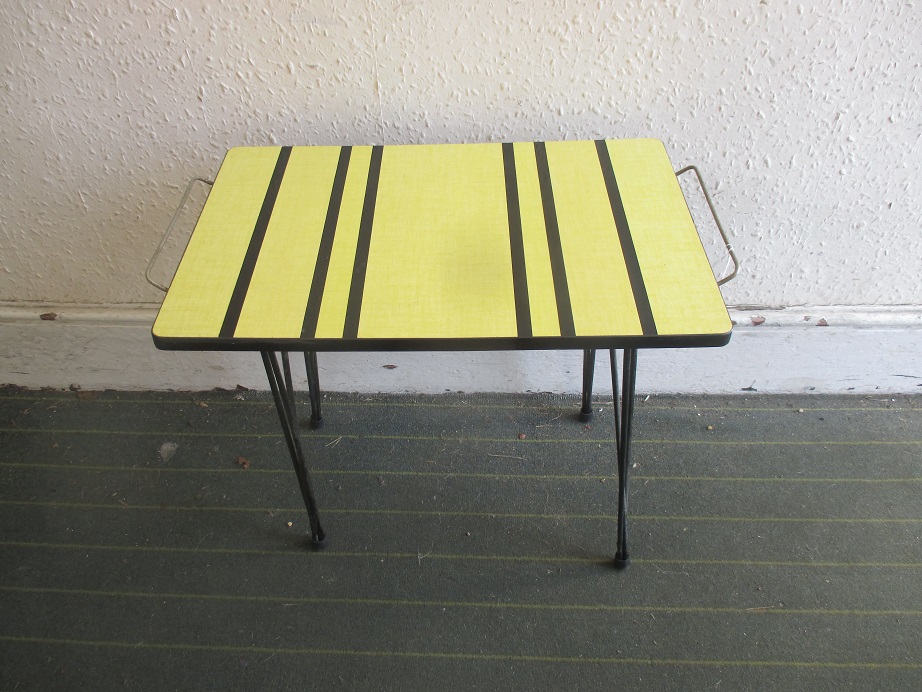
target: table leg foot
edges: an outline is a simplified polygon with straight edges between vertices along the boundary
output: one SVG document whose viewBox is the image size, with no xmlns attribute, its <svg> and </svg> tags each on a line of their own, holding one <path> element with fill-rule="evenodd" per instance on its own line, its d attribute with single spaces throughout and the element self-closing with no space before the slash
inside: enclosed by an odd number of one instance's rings
<svg viewBox="0 0 922 692">
<path fill-rule="evenodd" d="M 616 570 L 622 570 L 626 568 L 630 565 L 630 558 L 628 554 L 621 555 L 620 553 L 615 556 L 613 563 Z"/>
<path fill-rule="evenodd" d="M 311 548 L 315 551 L 321 551 L 325 549 L 328 545 L 328 541 L 324 533 L 321 531 L 319 535 L 312 536 L 311 543 Z"/>
<path fill-rule="evenodd" d="M 309 420 L 309 424 L 312 429 L 319 429 L 323 427 L 324 423 L 324 419 L 321 417 L 316 418 L 311 417 Z"/>
</svg>

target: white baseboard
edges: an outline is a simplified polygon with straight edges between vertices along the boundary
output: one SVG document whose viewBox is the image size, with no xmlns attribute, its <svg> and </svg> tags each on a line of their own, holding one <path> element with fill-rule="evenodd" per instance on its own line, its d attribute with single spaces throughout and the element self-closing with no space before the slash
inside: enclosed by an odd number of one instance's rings
<svg viewBox="0 0 922 692">
<path fill-rule="evenodd" d="M 641 393 L 735 393 L 754 390 L 767 393 L 922 393 L 922 306 L 855 307 L 843 306 L 781 308 L 742 308 L 730 310 L 736 326 L 730 344 L 724 348 L 643 350 L 639 355 L 637 388 Z M 253 389 L 267 389 L 259 355 L 250 353 L 163 352 L 154 347 L 149 333 L 156 307 L 0 305 L 0 382 L 28 387 L 137 390 L 203 390 L 240 385 Z M 581 352 L 514 352 L 319 354 L 321 386 L 327 391 L 440 393 L 445 391 L 536 392 L 577 393 L 581 385 Z M 607 357 L 599 353 L 595 392 L 612 393 Z M 56 313 L 55 320 L 41 320 L 40 313 Z M 298 361 L 294 374 L 303 377 L 303 363 Z"/>
</svg>

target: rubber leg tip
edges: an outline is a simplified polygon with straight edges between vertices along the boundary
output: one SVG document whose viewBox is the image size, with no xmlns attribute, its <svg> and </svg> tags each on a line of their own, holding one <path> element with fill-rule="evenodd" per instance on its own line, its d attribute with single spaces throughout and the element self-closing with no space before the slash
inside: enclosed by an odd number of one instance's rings
<svg viewBox="0 0 922 692">
<path fill-rule="evenodd" d="M 324 422 L 322 417 L 317 419 L 311 418 L 309 424 L 312 429 L 318 429 L 323 427 Z"/>
<path fill-rule="evenodd" d="M 628 555 L 621 556 L 617 555 L 614 560 L 614 565 L 615 569 L 620 570 L 627 568 L 630 564 L 630 559 Z"/>
<path fill-rule="evenodd" d="M 578 415 L 578 420 L 583 423 L 589 423 L 593 418 L 593 411 L 586 412 L 580 411 Z"/>
<path fill-rule="evenodd" d="M 328 542 L 325 536 L 317 537 L 319 536 L 313 536 L 311 543 L 311 548 L 316 551 L 322 551 L 328 546 Z"/>
</svg>

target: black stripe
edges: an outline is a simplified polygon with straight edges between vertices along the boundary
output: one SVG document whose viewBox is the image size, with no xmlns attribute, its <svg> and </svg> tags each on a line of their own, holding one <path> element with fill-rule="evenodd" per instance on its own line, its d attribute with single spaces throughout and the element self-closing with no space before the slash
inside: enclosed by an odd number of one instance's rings
<svg viewBox="0 0 922 692">
<path fill-rule="evenodd" d="M 335 175 L 320 243 L 302 328 L 301 337 L 310 339 L 315 337 L 332 251 L 351 153 L 351 146 L 343 146 L 341 150 Z"/>
<path fill-rule="evenodd" d="M 595 144 L 598 154 L 623 255 L 634 298 L 636 309 L 644 335 L 657 335 L 657 330 L 652 310 L 626 216 L 622 200 L 615 176 L 607 144 L 604 140 L 596 140 Z"/>
<path fill-rule="evenodd" d="M 518 337 L 532 337 L 532 330 L 521 217 L 513 145 L 512 143 L 502 143 L 508 217 L 514 294 L 517 326 Z"/>
<path fill-rule="evenodd" d="M 232 338 L 235 332 L 269 222 L 291 152 L 291 146 L 281 147 L 278 159 L 262 204 L 228 307 L 219 335 L 222 338 Z"/>
<path fill-rule="evenodd" d="M 372 148 L 371 158 L 360 225 L 352 278 L 345 319 L 343 338 L 348 339 L 357 339 L 358 331 L 371 238 L 375 206 L 382 159 L 383 146 L 377 145 Z"/>
<path fill-rule="evenodd" d="M 575 329 L 570 299 L 558 222 L 545 146 L 545 142 L 534 142 L 540 189 L 541 193 L 556 301 L 561 336 L 575 336 Z"/>
</svg>

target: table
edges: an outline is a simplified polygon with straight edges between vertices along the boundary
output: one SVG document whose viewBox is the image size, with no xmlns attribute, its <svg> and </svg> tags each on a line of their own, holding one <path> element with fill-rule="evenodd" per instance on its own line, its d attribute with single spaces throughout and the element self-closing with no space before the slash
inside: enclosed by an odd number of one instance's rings
<svg viewBox="0 0 922 692">
<path fill-rule="evenodd" d="M 653 139 L 422 145 L 238 147 L 227 152 L 152 329 L 154 343 L 161 349 L 260 351 L 309 518 L 313 543 L 322 546 L 325 537 L 299 437 L 288 353 L 304 353 L 313 424 L 321 423 L 318 351 L 580 349 L 584 352 L 581 419 L 590 418 L 595 349 L 609 349 L 616 409 L 615 436 L 619 474 L 616 567 L 627 567 L 627 493 L 637 356 L 640 348 L 721 346 L 730 340 L 731 322 L 663 143 Z M 615 349 L 624 349 L 620 384 Z"/>
</svg>

